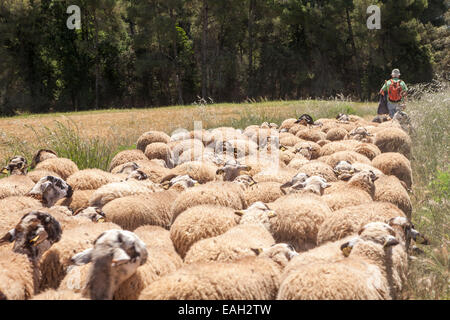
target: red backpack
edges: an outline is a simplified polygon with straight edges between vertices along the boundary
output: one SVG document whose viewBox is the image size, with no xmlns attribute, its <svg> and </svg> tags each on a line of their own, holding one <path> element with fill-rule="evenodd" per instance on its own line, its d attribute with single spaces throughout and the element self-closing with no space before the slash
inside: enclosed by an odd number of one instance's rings
<svg viewBox="0 0 450 320">
<path fill-rule="evenodd" d="M 400 83 L 401 81 L 400 80 L 396 82 L 393 80 L 391 80 L 391 83 L 389 87 L 388 88 L 388 94 L 389 100 L 393 102 L 397 102 L 401 100 L 402 96 L 402 88 Z"/>
</svg>

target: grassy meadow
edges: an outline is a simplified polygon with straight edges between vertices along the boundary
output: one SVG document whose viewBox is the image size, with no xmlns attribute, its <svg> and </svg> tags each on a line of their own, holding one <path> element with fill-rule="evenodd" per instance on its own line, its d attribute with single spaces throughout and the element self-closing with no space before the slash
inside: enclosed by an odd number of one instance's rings
<svg viewBox="0 0 450 320">
<path fill-rule="evenodd" d="M 201 121 L 205 129 L 222 126 L 231 126 L 242 129 L 251 124 L 260 124 L 265 121 L 278 123 L 287 118 L 297 117 L 304 113 L 310 114 L 315 118 L 333 118 L 340 112 L 359 115 L 369 120 L 376 114 L 377 104 L 337 100 L 329 101 L 306 100 L 304 101 L 267 101 L 237 104 L 200 104 L 152 109 L 108 110 L 77 113 L 34 115 L 23 115 L 15 118 L 0 118 L 0 148 L 2 165 L 12 155 L 25 155 L 30 162 L 33 153 L 40 148 L 49 148 L 54 150 L 62 157 L 71 158 L 81 168 L 98 168 L 106 170 L 112 157 L 122 150 L 133 148 L 138 137 L 144 132 L 150 130 L 160 130 L 170 134 L 177 128 L 192 130 L 195 121 Z M 411 262 L 408 289 L 410 299 L 450 299 L 449 257 L 450 231 L 450 203 L 449 199 L 450 189 L 449 135 L 450 127 L 450 91 L 447 87 L 436 93 L 425 93 L 409 102 L 406 110 L 412 118 L 414 130 L 412 160 L 414 185 L 411 197 L 414 206 L 413 221 L 417 229 L 426 234 L 432 242 L 431 246 L 423 246 L 424 253 Z"/>
</svg>

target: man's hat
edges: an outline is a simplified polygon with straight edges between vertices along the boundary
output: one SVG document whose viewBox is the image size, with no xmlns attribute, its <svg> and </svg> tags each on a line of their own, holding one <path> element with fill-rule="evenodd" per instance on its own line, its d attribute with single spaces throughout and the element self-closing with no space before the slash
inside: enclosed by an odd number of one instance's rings
<svg viewBox="0 0 450 320">
<path fill-rule="evenodd" d="M 401 75 L 400 72 L 400 70 L 398 69 L 393 69 L 391 75 L 395 77 L 397 77 Z"/>
</svg>

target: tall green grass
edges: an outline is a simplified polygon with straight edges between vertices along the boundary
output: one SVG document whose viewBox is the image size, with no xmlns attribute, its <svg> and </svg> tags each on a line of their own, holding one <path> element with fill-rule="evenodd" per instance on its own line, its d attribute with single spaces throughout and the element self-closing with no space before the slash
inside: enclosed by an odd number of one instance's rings
<svg viewBox="0 0 450 320">
<path fill-rule="evenodd" d="M 16 155 L 21 155 L 26 157 L 30 161 L 37 150 L 41 148 L 50 149 L 56 152 L 59 157 L 69 158 L 76 163 L 79 169 L 96 168 L 107 170 L 111 159 L 120 151 L 133 148 L 134 139 L 117 135 L 106 139 L 97 137 L 89 138 L 83 137 L 78 126 L 72 121 L 69 120 L 65 122 L 55 121 L 55 128 L 46 127 L 38 128 L 28 126 L 33 132 L 38 143 L 30 143 L 19 136 L 4 136 L 1 142 L 7 146 L 9 157 Z"/>
<path fill-rule="evenodd" d="M 413 221 L 416 227 L 430 238 L 432 245 L 420 247 L 426 252 L 410 263 L 410 274 L 408 278 L 409 293 L 412 299 L 450 299 L 450 257 L 449 253 L 450 237 L 450 166 L 449 158 L 450 140 L 450 92 L 448 84 L 441 83 L 439 92 L 421 92 L 416 88 L 416 94 L 421 93 L 418 98 L 408 104 L 408 109 L 415 131 L 412 135 L 413 144 L 412 153 L 413 185 Z"/>
</svg>

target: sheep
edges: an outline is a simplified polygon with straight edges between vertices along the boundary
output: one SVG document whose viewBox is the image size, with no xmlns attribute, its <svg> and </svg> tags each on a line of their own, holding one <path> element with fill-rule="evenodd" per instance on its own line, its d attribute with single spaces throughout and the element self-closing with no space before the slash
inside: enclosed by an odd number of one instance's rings
<svg viewBox="0 0 450 320">
<path fill-rule="evenodd" d="M 279 132 L 283 132 L 283 130 L 285 130 L 289 131 L 291 127 L 292 127 L 296 124 L 298 120 L 294 118 L 290 118 L 285 120 L 281 123 L 279 130 L 281 131 Z"/>
<path fill-rule="evenodd" d="M 30 211 L 35 210 L 42 208 L 42 203 L 38 200 L 30 197 L 24 196 L 14 196 L 4 199 L 0 199 L 0 235 L 5 233 L 13 228 L 25 213 L 23 212 L 26 210 Z"/>
<path fill-rule="evenodd" d="M 112 222 L 120 226 L 124 229 L 132 231 L 137 228 L 144 225 L 154 225 L 169 229 L 172 219 L 172 205 L 179 195 L 178 191 L 169 190 L 133 196 L 128 196 L 115 199 L 107 203 L 102 209 L 106 217 L 106 221 Z"/>
<path fill-rule="evenodd" d="M 286 132 L 284 133 L 280 133 L 279 138 L 279 144 L 284 146 L 291 147 L 295 146 L 297 143 L 302 142 L 302 139 L 301 139 L 290 133 Z"/>
<path fill-rule="evenodd" d="M 215 205 L 199 205 L 186 210 L 179 215 L 170 228 L 170 237 L 176 250 L 181 257 L 184 258 L 186 253 L 193 244 L 200 240 L 217 236 L 223 234 L 231 228 L 237 225 L 236 217 L 234 209 Z"/>
<path fill-rule="evenodd" d="M 250 171 L 251 167 L 249 166 L 240 164 L 239 162 L 234 160 L 235 161 L 228 161 L 219 169 L 216 172 L 217 175 L 223 175 L 223 181 L 232 181 L 241 174 L 242 171 Z"/>
<path fill-rule="evenodd" d="M 371 161 L 365 156 L 361 154 L 354 151 L 340 151 L 330 155 L 328 159 L 326 161 L 327 164 L 334 168 L 340 161 L 346 161 L 350 163 L 357 162 L 359 162 L 367 164 L 371 164 Z"/>
<path fill-rule="evenodd" d="M 375 194 L 375 188 L 374 181 L 378 178 L 372 171 L 362 171 L 357 173 L 344 185 L 340 185 L 332 192 L 323 196 L 323 200 L 327 203 L 331 210 L 334 211 L 350 206 L 372 202 Z"/>
<path fill-rule="evenodd" d="M 393 175 L 405 183 L 407 188 L 410 189 L 412 186 L 413 181 L 412 178 L 412 173 L 411 164 L 409 160 L 403 155 L 399 153 L 393 152 L 387 152 L 379 155 L 372 160 L 372 165 L 381 171 L 386 175 Z"/>
<path fill-rule="evenodd" d="M 116 175 L 99 169 L 85 169 L 77 172 L 70 176 L 67 180 L 74 190 L 94 190 L 99 188 L 104 185 L 115 182 L 119 182 L 122 178 L 120 175 Z"/>
<path fill-rule="evenodd" d="M 65 180 L 79 170 L 78 167 L 72 160 L 64 158 L 49 158 L 37 164 L 35 168 L 37 170 L 45 170 L 55 172 L 61 179 Z"/>
<path fill-rule="evenodd" d="M 326 140 L 321 140 L 317 141 L 317 144 L 321 147 L 322 147 L 327 144 L 332 142 L 329 140 L 324 139 Z"/>
<path fill-rule="evenodd" d="M 326 135 L 326 139 L 320 139 L 323 140 L 336 141 L 341 140 L 345 140 L 348 136 L 349 135 L 348 131 L 343 128 L 339 127 L 335 127 L 337 128 L 332 128 L 329 130 L 328 131 Z"/>
<path fill-rule="evenodd" d="M 179 214 L 189 208 L 194 206 L 208 204 L 215 205 L 219 205 L 232 208 L 236 210 L 244 209 L 246 205 L 245 199 L 241 188 L 237 183 L 229 182 L 210 182 L 187 190 L 183 192 L 178 196 L 173 204 L 172 209 L 173 220 L 174 222 Z"/>
<path fill-rule="evenodd" d="M 317 244 L 322 244 L 328 241 L 336 241 L 357 232 L 361 227 L 370 222 L 381 221 L 386 221 L 394 217 L 405 216 L 405 214 L 393 204 L 386 202 L 371 202 L 353 206 L 349 206 L 333 212 L 333 215 L 326 218 L 320 227 L 317 238 Z"/>
<path fill-rule="evenodd" d="M 27 177 L 33 181 L 33 183 L 37 183 L 40 179 L 46 176 L 53 176 L 58 178 L 62 178 L 59 175 L 52 171 L 44 170 L 34 170 L 32 171 L 27 173 Z"/>
<path fill-rule="evenodd" d="M 138 139 L 136 145 L 137 150 L 143 151 L 144 153 L 147 146 L 148 145 L 154 143 L 162 143 L 166 144 L 170 142 L 170 138 L 166 133 L 159 131 L 150 131 L 143 133 Z"/>
<path fill-rule="evenodd" d="M 325 156 L 329 156 L 337 152 L 342 151 L 349 151 L 353 149 L 353 147 L 344 143 L 343 141 L 332 141 L 330 142 L 325 144 L 320 148 L 320 152 L 319 156 L 321 157 Z"/>
<path fill-rule="evenodd" d="M 11 176 L 6 178 L 0 179 L 0 200 L 11 196 L 18 196 L 25 195 L 35 184 L 26 174 L 27 167 L 27 163 L 25 158 L 20 156 L 16 156 L 10 160 L 8 165 L 3 169 L 2 173 L 11 173 Z"/>
<path fill-rule="evenodd" d="M 120 227 L 112 223 L 107 222 L 103 223 L 81 223 L 78 225 L 73 225 L 69 228 L 65 228 L 60 241 L 52 246 L 51 248 L 44 253 L 40 262 L 41 282 L 39 288 L 41 292 L 50 289 L 57 289 L 67 273 L 67 269 L 71 263 L 71 258 L 75 253 L 80 252 L 90 247 L 92 243 L 99 235 L 108 230 L 115 229 L 120 229 Z"/>
<path fill-rule="evenodd" d="M 324 133 L 318 129 L 313 129 L 308 128 L 304 129 L 300 129 L 295 135 L 300 138 L 304 140 L 316 142 L 321 140 L 325 140 L 327 138 L 326 137 L 325 133 Z"/>
<path fill-rule="evenodd" d="M 382 202 L 389 202 L 395 205 L 404 212 L 405 215 L 409 218 L 411 218 L 412 212 L 412 205 L 411 200 L 407 192 L 397 177 L 384 175 L 375 181 L 375 193 L 374 200 Z"/>
<path fill-rule="evenodd" d="M 159 159 L 148 160 L 147 158 L 144 160 L 138 160 L 134 162 L 130 163 L 126 163 L 118 166 L 111 170 L 111 173 L 113 173 L 119 177 L 121 177 L 122 173 L 126 173 L 128 171 L 137 169 L 145 173 L 149 180 L 155 183 L 159 183 L 164 177 L 170 174 L 171 170 L 165 167 L 165 162 L 163 161 L 164 165 L 158 162 Z"/>
<path fill-rule="evenodd" d="M 38 163 L 51 158 L 58 158 L 58 156 L 56 152 L 52 150 L 46 149 L 41 149 L 37 151 L 37 152 L 33 157 L 30 166 L 31 169 L 34 169 Z"/>
<path fill-rule="evenodd" d="M 121 284 L 132 276 L 141 265 L 145 264 L 148 255 L 145 243 L 135 234 L 131 232 L 122 230 L 109 230 L 102 233 L 94 242 L 94 246 L 74 255 L 70 260 L 76 265 L 83 265 L 92 262 L 89 273 L 88 279 L 82 293 L 84 297 L 88 297 L 93 300 L 112 300 L 115 292 Z"/>
<path fill-rule="evenodd" d="M 401 129 L 395 128 L 385 128 L 385 129 L 378 131 L 375 136 L 375 143 L 382 153 L 398 152 L 402 154 L 407 157 L 409 157 L 411 152 L 411 139 L 408 134 Z"/>
<path fill-rule="evenodd" d="M 295 192 L 299 190 L 303 192 L 311 192 L 318 195 L 323 195 L 325 189 L 330 187 L 326 180 L 318 176 L 314 176 L 310 177 L 303 173 L 299 173 L 289 182 L 279 187 L 283 193 L 287 193 L 286 192 L 285 188 L 290 188 L 290 192 Z"/>
<path fill-rule="evenodd" d="M 141 240 L 145 242 L 147 248 L 148 254 L 146 263 L 139 267 L 133 275 L 122 283 L 116 291 L 114 295 L 114 300 L 137 300 L 142 290 L 147 287 L 156 280 L 179 269 L 183 263 L 181 258 L 176 252 L 168 231 L 160 227 L 152 226 L 144 226 L 133 231 Z"/>
<path fill-rule="evenodd" d="M 33 269 L 27 256 L 19 253 L 12 252 L 8 246 L 8 248 L 0 247 L 0 300 L 24 300 L 29 299 L 34 295 Z"/>
<path fill-rule="evenodd" d="M 195 242 L 189 249 L 185 255 L 184 262 L 188 264 L 211 261 L 233 261 L 248 256 L 255 256 L 251 249 L 252 248 L 267 247 L 275 244 L 274 239 L 269 231 L 270 225 L 270 221 L 275 215 L 273 211 L 267 208 L 267 206 L 259 202 L 254 204 L 245 210 L 239 210 L 235 213 L 242 216 L 237 226 L 231 228 L 226 232 L 220 235 Z"/>
<path fill-rule="evenodd" d="M 360 170 L 355 169 L 349 162 L 345 161 L 340 161 L 334 168 L 333 170 L 340 181 L 341 180 L 349 180 L 355 173 L 359 171 Z"/>
<path fill-rule="evenodd" d="M 309 163 L 310 162 L 309 160 L 305 158 L 300 156 L 297 153 L 296 157 L 291 160 L 287 166 L 288 168 L 292 168 L 297 170 L 297 171 L 303 166 Z"/>
<path fill-rule="evenodd" d="M 298 143 L 294 145 L 294 147 L 297 153 L 299 153 L 309 160 L 313 160 L 319 158 L 321 153 L 321 146 L 318 144 L 314 142 L 310 141 L 302 141 Z"/>
<path fill-rule="evenodd" d="M 75 212 L 81 208 L 85 208 L 89 206 L 89 200 L 92 196 L 94 194 L 95 190 L 75 190 L 71 196 L 69 197 L 64 198 L 56 202 L 56 205 L 68 207 L 71 211 Z"/>
<path fill-rule="evenodd" d="M 175 299 L 180 300 L 186 299 L 191 300 L 216 300 L 220 299 L 231 300 L 248 300 L 252 299 L 267 300 L 275 298 L 280 284 L 280 275 L 284 267 L 297 254 L 287 244 L 278 244 L 268 248 L 254 248 L 259 256 L 246 258 L 230 263 L 219 262 L 205 263 L 200 263 L 183 267 L 177 271 L 154 282 L 141 293 L 139 300 L 156 300 L 166 299 L 171 300 Z"/>
<path fill-rule="evenodd" d="M 102 208 L 104 206 L 109 202 L 115 199 L 127 196 L 139 195 L 144 194 L 148 194 L 154 192 L 163 191 L 163 188 L 148 180 L 144 180 L 140 181 L 133 179 L 127 179 L 126 181 L 116 182 L 106 184 L 97 189 L 92 195 L 89 200 L 89 206 Z"/>
<path fill-rule="evenodd" d="M 285 242 L 293 245 L 296 251 L 300 252 L 311 249 L 316 246 L 318 230 L 320 226 L 332 213 L 327 204 L 320 200 L 307 194 L 291 194 L 291 195 L 279 198 L 274 202 L 267 205 L 276 212 L 276 216 L 270 220 L 271 224 L 270 230 L 276 242 Z"/>
<path fill-rule="evenodd" d="M 309 176 L 319 176 L 323 178 L 328 182 L 332 182 L 337 181 L 337 179 L 333 170 L 333 167 L 329 166 L 329 165 L 317 160 L 313 160 L 300 167 L 297 171 L 303 173 L 307 174 Z"/>
<path fill-rule="evenodd" d="M 354 140 L 360 141 L 366 143 L 373 143 L 374 141 L 373 136 L 374 135 L 369 132 L 368 132 L 367 128 L 363 127 L 357 127 L 349 133 L 350 138 Z"/>
<path fill-rule="evenodd" d="M 393 269 L 397 266 L 392 264 L 392 247 L 400 244 L 395 235 L 395 231 L 385 223 L 378 222 L 366 225 L 356 238 L 342 245 L 341 249 L 347 257 L 339 261 L 318 263 L 299 266 L 296 270 L 284 278 L 279 290 L 277 298 L 281 300 L 302 299 L 320 299 L 350 299 L 354 300 L 363 299 L 392 299 L 396 297 L 391 281 Z"/>
<path fill-rule="evenodd" d="M 377 116 L 373 118 L 372 122 L 375 123 L 382 123 L 388 121 L 392 120 L 391 119 L 389 115 L 385 114 L 380 114 L 382 115 L 377 115 Z"/>
<path fill-rule="evenodd" d="M 122 151 L 115 155 L 111 161 L 110 160 L 109 170 L 111 173 L 114 168 L 115 168 L 121 165 L 125 164 L 129 162 L 136 162 L 140 160 L 148 160 L 144 153 L 145 149 L 143 151 L 139 150 L 126 150 Z"/>
<path fill-rule="evenodd" d="M 161 183 L 161 186 L 166 190 L 170 189 L 180 191 L 180 192 L 192 187 L 197 186 L 200 184 L 198 182 L 187 175 L 182 175 L 184 176 L 174 176 L 172 179 L 168 180 L 168 179 Z"/>
<path fill-rule="evenodd" d="M 217 168 L 214 164 L 208 162 L 196 161 L 186 162 L 170 170 L 170 173 L 167 175 L 171 178 L 174 176 L 178 176 L 189 175 L 193 179 L 197 181 L 202 184 L 212 181 L 216 180 L 217 178 L 216 174 Z M 167 180 L 167 177 L 165 177 L 160 180 L 161 183 Z"/>
<path fill-rule="evenodd" d="M 15 227 L 4 235 L 0 240 L 0 246 L 5 244 L 14 242 L 13 249 L 14 253 L 22 254 L 28 258 L 28 262 L 31 266 L 32 270 L 32 285 L 33 295 L 38 292 L 40 282 L 39 261 L 45 251 L 49 249 L 53 244 L 58 242 L 61 238 L 62 230 L 59 222 L 48 213 L 37 211 L 31 211 L 23 216 Z M 21 282 L 24 287 L 28 287 L 24 291 L 25 293 L 24 298 L 29 298 L 27 293 L 30 288 L 28 280 L 29 270 L 23 260 L 12 255 L 12 259 L 25 270 L 19 271 L 18 278 L 26 283 Z M 8 286 L 1 289 L 0 295 L 9 297 Z M 17 271 L 13 269 L 9 269 L 4 276 L 6 277 L 5 282 L 12 277 L 8 273 Z M 16 293 L 17 288 L 13 285 L 13 297 Z M 22 272 L 27 274 L 26 276 Z"/>
<path fill-rule="evenodd" d="M 164 160 L 168 168 L 173 168 L 174 166 L 173 156 L 172 152 L 167 144 L 158 142 L 157 142 L 147 145 L 147 146 L 144 153 L 149 160 L 156 159 L 160 159 Z"/>
<path fill-rule="evenodd" d="M 353 150 L 354 151 L 361 154 L 366 157 L 370 160 L 372 160 L 377 156 L 381 154 L 381 152 L 377 146 L 371 143 L 364 143 L 355 147 Z"/>
<path fill-rule="evenodd" d="M 247 204 L 249 205 L 259 201 L 266 203 L 272 202 L 284 195 L 281 189 L 281 183 L 268 181 L 264 182 L 255 183 L 250 186 L 244 190 L 244 197 Z"/>
</svg>

